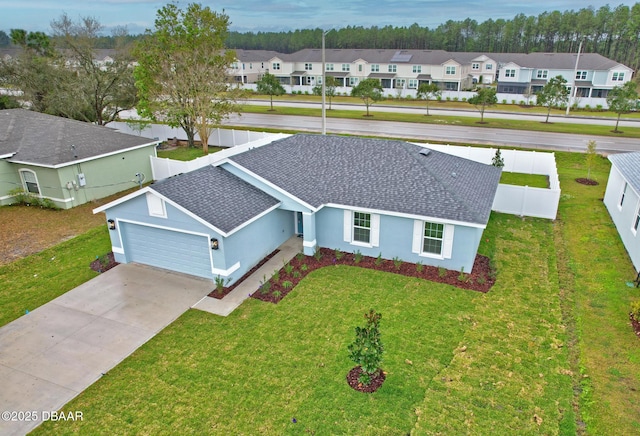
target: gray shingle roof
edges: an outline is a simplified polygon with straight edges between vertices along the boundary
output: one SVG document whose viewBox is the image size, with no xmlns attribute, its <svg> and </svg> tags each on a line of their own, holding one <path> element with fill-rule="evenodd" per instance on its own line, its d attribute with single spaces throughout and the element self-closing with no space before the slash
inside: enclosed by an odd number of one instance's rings
<svg viewBox="0 0 640 436">
<path fill-rule="evenodd" d="M 251 185 L 219 167 L 208 166 L 203 168 L 166 179 L 151 185 L 151 188 L 224 232 L 229 232 L 249 220 L 279 203 L 279 201 Z"/>
<path fill-rule="evenodd" d="M 622 153 L 610 155 L 608 158 L 619 170 L 625 179 L 637 193 L 640 193 L 640 152 L 630 152 L 628 153 Z"/>
<path fill-rule="evenodd" d="M 401 141 L 348 137 L 300 134 L 233 156 L 231 160 L 314 207 L 330 203 L 431 217 L 480 224 L 487 224 L 502 169 L 431 150 L 426 156 L 419 152 L 425 148 Z"/>
<path fill-rule="evenodd" d="M 90 158 L 105 154 L 122 151 L 154 142 L 147 138 L 121 133 L 110 128 L 22 109 L 0 110 L 0 155 L 16 154 L 7 160 L 52 166 Z"/>
</svg>

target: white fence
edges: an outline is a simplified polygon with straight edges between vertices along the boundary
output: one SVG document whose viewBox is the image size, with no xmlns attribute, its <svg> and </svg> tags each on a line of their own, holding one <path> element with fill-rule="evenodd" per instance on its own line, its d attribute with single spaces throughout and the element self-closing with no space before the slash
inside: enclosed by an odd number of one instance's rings
<svg viewBox="0 0 640 436">
<path fill-rule="evenodd" d="M 519 186 L 499 184 L 492 208 L 494 211 L 524 216 L 528 216 L 552 219 L 556 218 L 561 192 L 554 153 L 529 151 L 509 150 L 501 149 L 501 155 L 504 161 L 503 171 L 530 174 L 547 175 L 549 180 L 549 189 L 524 186 Z M 490 165 L 495 154 L 496 149 L 432 144 L 417 144 L 439 151 Z"/>
<path fill-rule="evenodd" d="M 276 140 L 292 136 L 288 134 L 264 134 L 261 139 L 246 142 L 190 161 L 180 161 L 164 158 L 151 157 L 152 175 L 154 180 L 161 180 L 178 174 L 192 171 L 221 161 L 231 156 L 245 151 L 252 148 L 261 146 L 272 142 Z"/>
<path fill-rule="evenodd" d="M 112 122 L 108 126 L 116 129 L 124 133 L 145 137 L 152 139 L 157 139 L 164 141 L 176 138 L 182 140 L 187 140 L 186 135 L 183 129 L 179 128 L 174 128 L 161 124 L 150 124 L 142 129 L 138 128 L 139 124 L 134 121 L 129 122 Z M 207 143 L 211 146 L 231 147 L 271 137 L 274 134 L 268 133 L 244 130 L 218 129 L 213 130 Z M 195 139 L 200 140 L 199 135 L 196 134 Z"/>
</svg>

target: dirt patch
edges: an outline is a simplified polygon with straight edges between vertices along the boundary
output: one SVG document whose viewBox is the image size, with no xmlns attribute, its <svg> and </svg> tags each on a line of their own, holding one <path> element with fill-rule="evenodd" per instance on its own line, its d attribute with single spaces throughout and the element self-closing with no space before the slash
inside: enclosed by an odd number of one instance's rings
<svg viewBox="0 0 640 436">
<path fill-rule="evenodd" d="M 250 296 L 260 300 L 275 303 L 280 301 L 310 272 L 320 268 L 338 265 L 349 265 L 408 276 L 451 285 L 460 288 L 487 293 L 495 282 L 495 272 L 491 267 L 489 258 L 477 254 L 471 273 L 463 273 L 446 269 L 400 261 L 388 260 L 338 251 L 325 248 L 320 248 L 315 256 L 298 255 L 263 284 Z"/>
<path fill-rule="evenodd" d="M 386 374 L 383 370 L 378 370 L 371 378 L 370 384 L 364 385 L 358 381 L 359 377 L 363 372 L 361 366 L 357 366 L 350 370 L 346 377 L 347 383 L 355 390 L 366 393 L 372 393 L 381 387 L 386 378 Z"/>
<path fill-rule="evenodd" d="M 599 182 L 596 181 L 591 179 L 585 178 L 578 178 L 574 180 L 581 184 L 591 186 L 595 186 L 599 185 Z"/>
<path fill-rule="evenodd" d="M 90 264 L 91 269 L 99 273 L 102 273 L 111 269 L 120 264 L 115 261 L 113 251 L 106 254 L 97 258 Z"/>
<path fill-rule="evenodd" d="M 631 325 L 637 337 L 640 338 L 640 321 L 639 321 L 634 318 L 632 313 L 631 312 L 629 316 L 631 324 Z"/>
</svg>

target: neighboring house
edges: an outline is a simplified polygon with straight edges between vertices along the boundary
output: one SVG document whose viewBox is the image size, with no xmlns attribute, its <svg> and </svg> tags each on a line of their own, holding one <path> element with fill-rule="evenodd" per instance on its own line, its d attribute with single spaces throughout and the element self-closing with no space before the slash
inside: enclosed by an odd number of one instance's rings
<svg viewBox="0 0 640 436">
<path fill-rule="evenodd" d="M 151 169 L 150 156 L 156 156 L 157 140 L 121 133 L 109 128 L 21 109 L 0 110 L 0 205 L 11 204 L 14 200 L 13 192 L 21 189 L 38 197 L 51 199 L 59 208 L 69 208 L 134 187 L 139 183 L 151 180 Z"/>
<path fill-rule="evenodd" d="M 541 89 L 550 78 L 560 75 L 566 79 L 569 86 L 577 86 L 576 96 L 582 98 L 606 98 L 608 91 L 632 79 L 633 69 L 595 53 L 583 53 L 578 60 L 576 53 L 507 53 L 449 52 L 442 50 L 347 49 L 325 49 L 325 73 L 336 78 L 342 88 L 355 86 L 364 78 L 375 78 L 381 81 L 383 89 L 390 91 L 408 91 L 407 95 L 413 95 L 421 83 L 436 83 L 443 91 L 457 91 L 470 90 L 475 83 L 490 84 L 497 82 L 497 92 L 504 94 L 531 94 Z M 304 49 L 290 54 L 281 54 L 274 52 L 243 50 L 236 51 L 239 61 L 232 66 L 231 76 L 243 77 L 246 84 L 254 83 L 266 72 L 276 75 L 283 85 L 300 86 L 302 90 L 320 83 L 322 78 L 322 49 Z"/>
<path fill-rule="evenodd" d="M 636 270 L 640 272 L 640 237 L 639 233 L 640 227 L 640 152 L 634 152 L 610 155 L 609 160 L 613 163 L 610 173 L 604 198 L 604 203 L 609 212 L 626 249 Z"/>
<path fill-rule="evenodd" d="M 165 179 L 97 209 L 93 213 L 105 212 L 110 225 L 113 251 L 118 262 L 138 262 L 212 279 L 220 276 L 235 281 L 286 240 L 297 234 L 303 239 L 304 254 L 312 254 L 320 246 L 390 259 L 394 258 L 471 272 L 483 231 L 488 221 L 501 173 L 501 169 L 400 141 L 299 134 L 232 155 L 211 166 Z"/>
</svg>

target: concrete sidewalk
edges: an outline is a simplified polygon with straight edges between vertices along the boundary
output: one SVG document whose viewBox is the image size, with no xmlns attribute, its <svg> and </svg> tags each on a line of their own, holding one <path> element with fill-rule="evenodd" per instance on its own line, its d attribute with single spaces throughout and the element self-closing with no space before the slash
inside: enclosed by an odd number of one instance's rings
<svg viewBox="0 0 640 436">
<path fill-rule="evenodd" d="M 257 291 L 264 277 L 270 278 L 274 272 L 282 268 L 283 264 L 289 261 L 302 251 L 302 239 L 298 237 L 294 236 L 278 247 L 280 251 L 235 288 L 233 291 L 221 299 L 218 299 L 206 296 L 194 305 L 193 308 L 219 315 L 226 316 L 233 312 L 238 306 L 252 294 Z"/>
<path fill-rule="evenodd" d="M 0 328 L 0 414 L 0 435 L 24 435 L 54 413 L 181 315 L 213 288 L 212 281 L 136 264 L 121 264 L 14 321 Z M 62 409 L 67 413 L 83 412 Z"/>
</svg>

